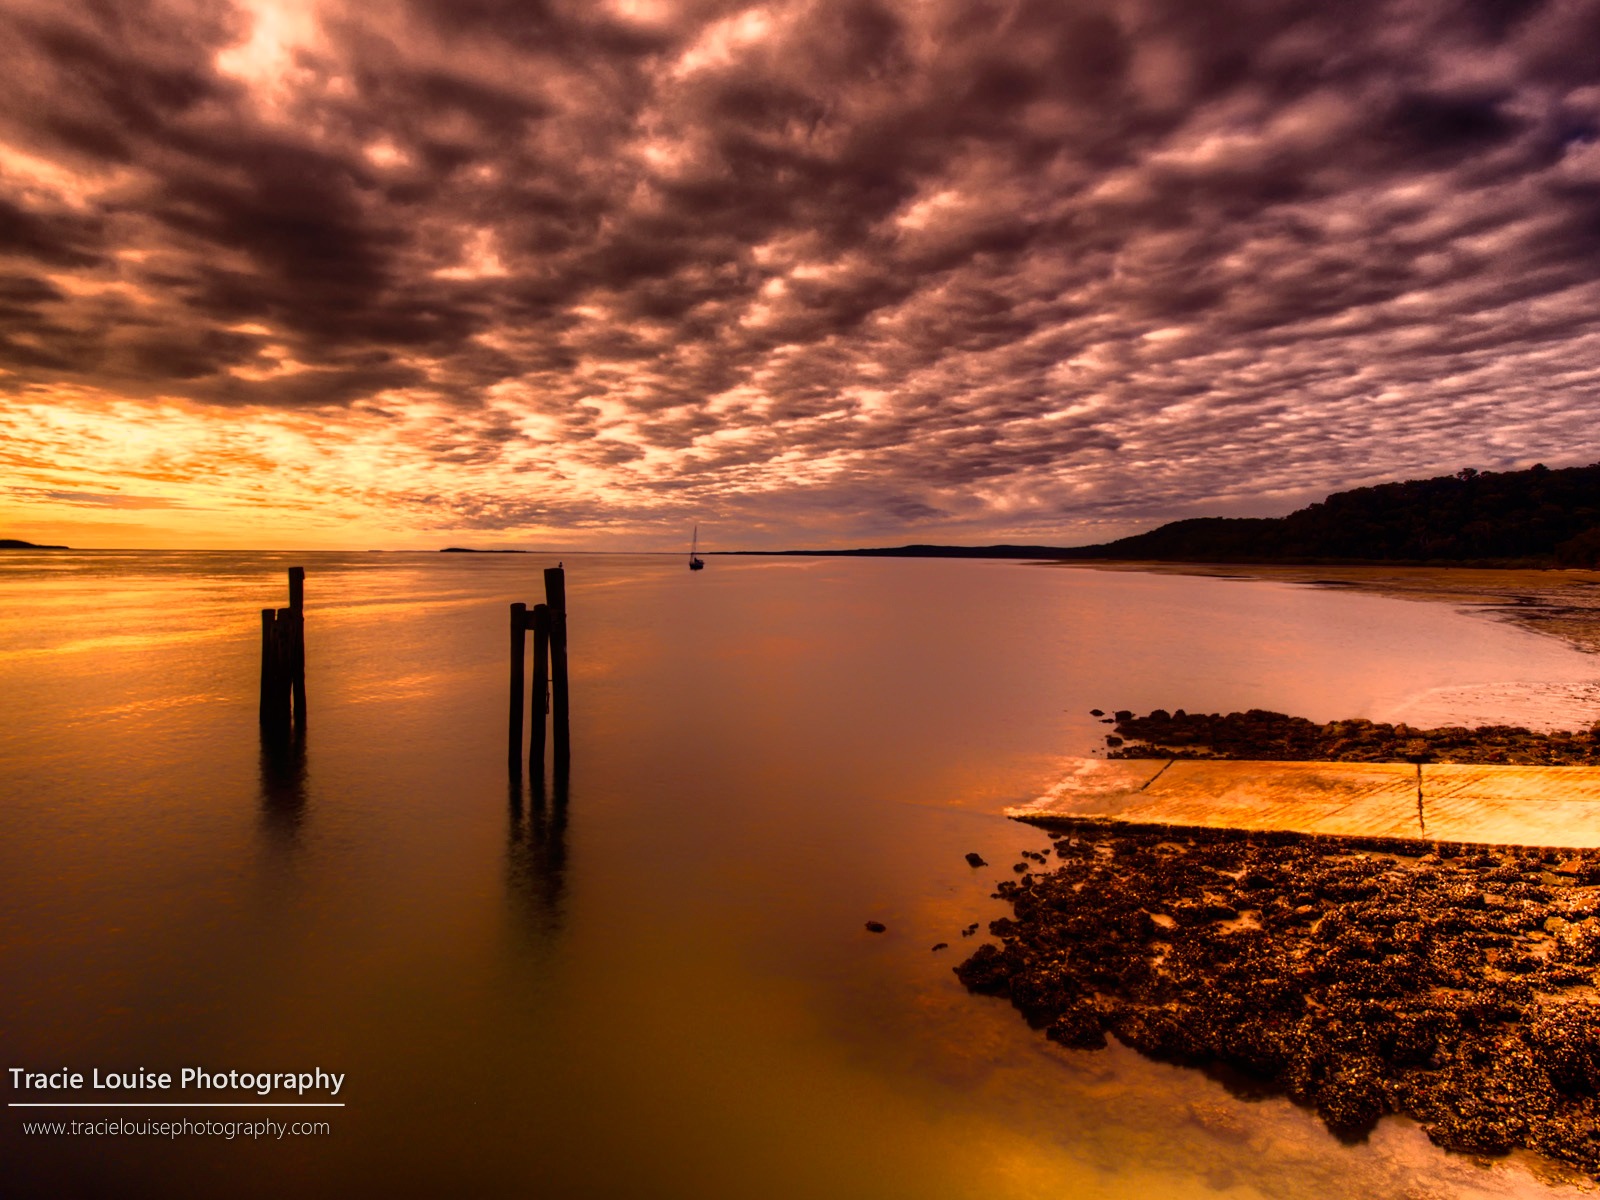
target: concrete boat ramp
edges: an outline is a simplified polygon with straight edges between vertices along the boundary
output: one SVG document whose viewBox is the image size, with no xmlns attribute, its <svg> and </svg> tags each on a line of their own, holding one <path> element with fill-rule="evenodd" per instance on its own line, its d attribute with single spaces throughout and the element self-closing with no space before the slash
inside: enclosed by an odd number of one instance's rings
<svg viewBox="0 0 1600 1200">
<path fill-rule="evenodd" d="M 1039 799 L 1004 810 L 1008 816 L 1038 824 L 1092 822 L 1148 826 L 1278 831 L 1360 838 L 1565 848 L 1600 848 L 1600 768 L 1438 764 L 1158 759 L 1072 760 L 1068 773 Z"/>
</svg>

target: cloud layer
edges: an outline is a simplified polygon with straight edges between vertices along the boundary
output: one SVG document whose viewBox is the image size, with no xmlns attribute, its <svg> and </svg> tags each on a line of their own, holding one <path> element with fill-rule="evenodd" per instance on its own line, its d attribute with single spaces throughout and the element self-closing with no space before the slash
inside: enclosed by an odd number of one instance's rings
<svg viewBox="0 0 1600 1200">
<path fill-rule="evenodd" d="M 208 529 L 273 512 L 313 540 L 368 530 L 426 541 L 437 531 L 640 546 L 700 519 L 733 545 L 844 544 L 896 539 L 1095 541 L 1181 514 L 1280 512 L 1338 487 L 1453 469 L 1600 460 L 1600 4 L 1571 0 L 984 2 L 822 0 L 768 4 L 534 0 L 128 0 L 72 6 L 14 0 L 0 21 L 0 478 L 7 518 L 154 509 L 207 513 Z"/>
</svg>

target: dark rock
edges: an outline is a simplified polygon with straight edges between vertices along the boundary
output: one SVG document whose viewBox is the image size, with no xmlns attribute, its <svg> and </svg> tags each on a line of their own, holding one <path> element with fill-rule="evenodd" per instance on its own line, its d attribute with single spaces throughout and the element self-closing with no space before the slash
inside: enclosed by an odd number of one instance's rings
<svg viewBox="0 0 1600 1200">
<path fill-rule="evenodd" d="M 1071 1004 L 1058 1014 L 1045 1030 L 1047 1038 L 1073 1049 L 1097 1049 L 1105 1047 L 1107 1043 L 1103 1018 L 1091 1002 L 1079 1001 Z"/>
<path fill-rule="evenodd" d="M 882 933 L 886 931 L 886 926 L 881 922 L 874 920 L 868 920 L 865 927 L 868 931 L 874 933 Z"/>
<path fill-rule="evenodd" d="M 965 855 L 965 859 L 969 866 L 973 868 L 979 868 L 987 865 L 986 861 L 976 852 L 969 852 Z"/>
<path fill-rule="evenodd" d="M 1098 718 L 1105 715 L 1102 709 L 1095 708 L 1090 710 L 1090 715 Z"/>
<path fill-rule="evenodd" d="M 1011 966 L 994 945 L 985 943 L 969 959 L 953 968 L 960 980 L 970 990 L 980 994 L 1005 995 L 1009 989 Z"/>
<path fill-rule="evenodd" d="M 1536 733 L 1521 727 L 1487 726 L 1474 729 L 1452 726 L 1426 730 L 1349 718 L 1320 725 L 1299 717 L 1263 710 L 1224 714 L 1189 714 L 1181 709 L 1171 713 L 1158 709 L 1141 718 L 1126 709 L 1115 712 L 1117 731 L 1127 745 L 1112 757 L 1147 757 L 1154 748 L 1184 757 L 1284 760 L 1471 763 L 1494 762 L 1533 765 L 1600 765 L 1600 739 L 1587 732 Z"/>
<path fill-rule="evenodd" d="M 1364 1139 L 1386 1111 L 1385 1095 L 1379 1081 L 1383 1073 L 1383 1065 L 1375 1060 L 1358 1057 L 1342 1064 L 1318 1088 L 1315 1095 L 1316 1110 L 1333 1133 L 1346 1141 Z"/>
<path fill-rule="evenodd" d="M 933 945 L 932 950 L 934 952 L 942 951 L 948 948 L 948 943 L 944 942 L 940 942 Z"/>
</svg>

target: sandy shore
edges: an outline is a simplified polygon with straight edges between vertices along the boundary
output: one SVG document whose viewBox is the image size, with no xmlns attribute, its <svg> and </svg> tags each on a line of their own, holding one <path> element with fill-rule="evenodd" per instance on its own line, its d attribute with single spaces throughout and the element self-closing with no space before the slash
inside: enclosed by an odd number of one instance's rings
<svg viewBox="0 0 1600 1200">
<path fill-rule="evenodd" d="M 1600 653 L 1600 570 L 1481 569 L 1424 567 L 1348 566 L 1302 566 L 1267 564 L 1208 564 L 1132 561 L 1051 563 L 1053 567 L 1270 580 L 1359 590 L 1398 598 L 1446 603 L 1465 608 L 1477 608 L 1527 629 L 1560 638 L 1589 653 Z"/>
</svg>

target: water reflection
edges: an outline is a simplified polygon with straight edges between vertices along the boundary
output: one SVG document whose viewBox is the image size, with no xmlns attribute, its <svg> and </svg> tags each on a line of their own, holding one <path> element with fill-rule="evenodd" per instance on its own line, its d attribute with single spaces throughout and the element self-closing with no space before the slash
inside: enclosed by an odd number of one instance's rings
<svg viewBox="0 0 1600 1200">
<path fill-rule="evenodd" d="M 508 892 L 518 910 L 527 917 L 532 931 L 547 937 L 560 929 L 564 908 L 569 784 L 566 772 L 557 772 L 549 785 L 541 774 L 526 787 L 515 778 L 509 785 Z"/>
<path fill-rule="evenodd" d="M 1139 1060 L 1127 1047 L 1072 1053 L 1028 1029 L 1006 1001 L 966 994 L 949 971 L 968 922 L 1000 915 L 992 883 L 1034 838 L 993 813 L 1032 796 L 1104 733 L 1089 706 L 1227 711 L 1266 706 L 1317 718 L 1382 717 L 1422 693 L 1447 725 L 1464 687 L 1487 722 L 1520 719 L 1555 685 L 1593 687 L 1593 659 L 1445 607 L 1256 584 L 944 561 L 733 559 L 691 576 L 678 559 L 589 557 L 570 580 L 585 642 L 574 660 L 576 776 L 504 792 L 505 606 L 537 589 L 542 559 L 437 554 L 307 557 L 318 577 L 316 774 L 306 744 L 256 745 L 261 590 L 301 556 L 184 556 L 181 603 L 167 556 L 95 556 L 97 575 L 17 586 L 1 573 L 0 879 L 0 992 L 15 1061 L 323 1065 L 348 1073 L 361 1105 L 334 1133 L 273 1150 L 217 1138 L 155 1156 L 135 1139 L 22 1139 L 19 1120 L 0 1130 L 0 1158 L 18 1194 L 185 1194 L 227 1187 L 239 1198 L 366 1191 L 687 1197 L 916 1196 L 934 1200 L 1060 1195 L 1210 1197 L 1231 1170 L 1238 1196 L 1509 1196 L 1527 1178 L 1442 1155 L 1413 1124 L 1382 1123 L 1365 1146 L 1345 1148 L 1282 1096 L 1242 1105 L 1205 1076 Z M 141 648 L 137 671 L 104 673 L 104 656 L 78 648 L 86 604 L 119 627 L 183 633 Z M 975 872 L 962 858 L 973 850 L 996 866 Z"/>
<path fill-rule="evenodd" d="M 297 729 L 283 737 L 262 735 L 260 752 L 260 810 L 263 829 L 276 842 L 290 846 L 297 841 L 303 821 L 306 804 L 306 738 L 303 730 Z"/>
</svg>

